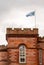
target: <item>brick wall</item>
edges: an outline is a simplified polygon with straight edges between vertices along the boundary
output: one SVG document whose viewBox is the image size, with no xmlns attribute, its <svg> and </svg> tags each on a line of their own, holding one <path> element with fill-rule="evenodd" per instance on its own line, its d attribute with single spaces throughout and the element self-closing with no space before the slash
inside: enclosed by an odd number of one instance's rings
<svg viewBox="0 0 44 65">
<path fill-rule="evenodd" d="M 39 37 L 38 40 L 38 48 L 41 49 L 42 49 L 42 65 L 44 65 L 44 37 Z"/>
<path fill-rule="evenodd" d="M 19 37 L 21 38 L 15 38 L 11 37 L 9 38 L 8 39 L 8 48 L 16 48 L 20 47 L 18 46 L 22 44 L 26 45 L 27 48 L 37 48 L 37 38 L 33 37 L 34 38 L 29 37 L 31 38 L 25 38 Z"/>
<path fill-rule="evenodd" d="M 8 58 L 7 47 L 3 45 L 1 46 L 0 47 L 0 65 L 8 65 Z"/>
<path fill-rule="evenodd" d="M 6 46 L 0 46 L 0 65 L 41 65 L 39 62 L 39 50 L 42 49 L 42 65 L 44 65 L 44 36 L 43 38 L 39 37 L 38 33 L 38 29 L 36 28 L 33 29 L 33 30 L 26 28 L 25 27 L 22 31 L 21 28 L 15 28 L 13 31 L 12 28 L 7 28 L 6 33 L 6 39 L 8 43 L 8 45 Z M 26 49 L 26 63 L 22 64 L 19 63 L 19 49 L 20 45 L 25 45 Z"/>
</svg>

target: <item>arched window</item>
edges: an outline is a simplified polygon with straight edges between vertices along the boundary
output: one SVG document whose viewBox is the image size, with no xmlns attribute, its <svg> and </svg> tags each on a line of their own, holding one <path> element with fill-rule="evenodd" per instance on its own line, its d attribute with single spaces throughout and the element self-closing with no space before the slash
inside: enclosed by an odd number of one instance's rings
<svg viewBox="0 0 44 65">
<path fill-rule="evenodd" d="M 26 49 L 25 45 L 21 45 L 19 48 L 19 63 L 26 63 Z"/>
</svg>

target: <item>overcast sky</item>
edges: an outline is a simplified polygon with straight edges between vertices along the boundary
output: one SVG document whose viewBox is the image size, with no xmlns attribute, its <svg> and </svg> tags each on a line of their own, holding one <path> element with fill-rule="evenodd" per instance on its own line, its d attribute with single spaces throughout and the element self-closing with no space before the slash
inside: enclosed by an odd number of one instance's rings
<svg viewBox="0 0 44 65">
<path fill-rule="evenodd" d="M 34 28 L 35 26 L 35 17 L 36 16 L 36 26 L 39 30 L 39 34 L 40 36 L 44 36 L 44 0 L 0 0 L 0 43 L 1 45 L 4 44 L 6 45 L 7 43 L 5 39 L 7 38 L 5 36 L 6 32 L 6 28 L 9 27 L 15 28 L 13 27 L 17 28 L 16 27 L 22 28 L 26 27 L 25 28 L 29 27 L 27 28 Z M 35 11 L 35 14 L 36 15 L 31 17 L 26 17 L 26 14 L 30 13 L 31 11 Z"/>
</svg>

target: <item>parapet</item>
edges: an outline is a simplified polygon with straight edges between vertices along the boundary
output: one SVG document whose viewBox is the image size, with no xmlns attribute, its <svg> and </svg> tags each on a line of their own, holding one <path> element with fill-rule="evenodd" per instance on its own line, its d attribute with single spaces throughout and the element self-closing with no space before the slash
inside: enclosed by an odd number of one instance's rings
<svg viewBox="0 0 44 65">
<path fill-rule="evenodd" d="M 6 51 L 7 49 L 8 48 L 4 45 L 0 45 L 0 51 Z"/>
<path fill-rule="evenodd" d="M 38 28 L 33 28 L 33 30 L 30 29 L 32 28 L 24 28 L 23 30 L 20 28 L 14 28 L 14 30 L 11 28 L 7 28 L 6 30 L 6 34 L 38 34 Z"/>
<path fill-rule="evenodd" d="M 44 37 L 39 37 L 38 40 L 39 42 L 43 42 L 44 44 Z"/>
<path fill-rule="evenodd" d="M 44 37 L 38 37 L 38 48 L 40 49 L 44 49 Z"/>
</svg>

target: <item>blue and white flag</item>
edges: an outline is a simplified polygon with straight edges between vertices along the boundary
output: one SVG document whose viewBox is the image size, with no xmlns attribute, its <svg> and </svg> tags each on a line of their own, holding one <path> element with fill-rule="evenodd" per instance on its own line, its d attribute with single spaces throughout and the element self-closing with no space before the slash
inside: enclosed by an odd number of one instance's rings
<svg viewBox="0 0 44 65">
<path fill-rule="evenodd" d="M 26 17 L 33 16 L 35 15 L 35 11 L 31 12 L 26 15 Z"/>
</svg>

